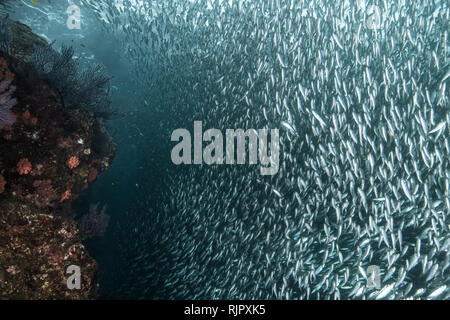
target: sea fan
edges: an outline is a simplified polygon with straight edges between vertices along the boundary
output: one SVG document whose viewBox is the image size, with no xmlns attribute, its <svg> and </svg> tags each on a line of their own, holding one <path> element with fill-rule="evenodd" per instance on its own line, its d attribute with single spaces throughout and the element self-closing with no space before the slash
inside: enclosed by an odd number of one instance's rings
<svg viewBox="0 0 450 320">
<path fill-rule="evenodd" d="M 5 8 L 9 8 L 9 4 L 13 1 L 9 0 L 0 0 L 0 9 Z"/>
<path fill-rule="evenodd" d="M 4 52 L 9 53 L 10 44 L 12 39 L 11 22 L 7 14 L 5 15 L 0 15 L 0 51 Z M 1 1 L 0 3 L 0 9 L 1 7 Z"/>
<path fill-rule="evenodd" d="M 13 106 L 17 104 L 17 100 L 11 97 L 15 90 L 15 86 L 10 86 L 12 80 L 6 79 L 0 82 L 0 92 L 2 92 L 0 95 L 0 129 L 3 129 L 4 126 L 8 124 L 13 124 L 16 120 L 14 115 L 10 111 Z"/>
<path fill-rule="evenodd" d="M 109 89 L 110 83 L 110 77 L 107 76 L 101 66 L 95 66 L 82 70 L 79 65 L 79 61 L 74 58 L 74 49 L 63 45 L 59 53 L 50 46 L 35 47 L 31 61 L 40 78 L 47 81 L 49 84 L 60 92 L 64 99 L 65 106 L 68 108 L 84 108 L 95 112 L 108 110 L 111 102 Z"/>
</svg>

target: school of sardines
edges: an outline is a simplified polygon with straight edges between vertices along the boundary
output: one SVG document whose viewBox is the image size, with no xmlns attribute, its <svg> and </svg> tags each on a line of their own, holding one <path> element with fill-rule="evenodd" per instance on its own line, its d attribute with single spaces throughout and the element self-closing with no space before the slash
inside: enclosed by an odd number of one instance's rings
<svg viewBox="0 0 450 320">
<path fill-rule="evenodd" d="M 149 100 L 167 112 L 174 125 L 191 129 L 193 120 L 200 120 L 210 129 L 280 128 L 280 168 L 276 175 L 264 176 L 252 165 L 191 165 L 173 172 L 160 208 L 151 212 L 143 210 L 129 213 L 131 226 L 124 246 L 129 252 L 130 281 L 122 286 L 122 293 L 141 297 L 191 299 L 448 299 L 450 295 L 450 218 L 450 197 L 449 26 L 450 5 L 448 1 L 334 1 L 329 0 L 187 1 L 124 1 L 122 6 L 111 6 L 108 1 L 83 0 L 103 18 L 106 29 L 117 35 L 136 67 L 136 80 L 149 88 Z M 367 13 L 372 4 L 382 14 L 375 18 Z"/>
</svg>

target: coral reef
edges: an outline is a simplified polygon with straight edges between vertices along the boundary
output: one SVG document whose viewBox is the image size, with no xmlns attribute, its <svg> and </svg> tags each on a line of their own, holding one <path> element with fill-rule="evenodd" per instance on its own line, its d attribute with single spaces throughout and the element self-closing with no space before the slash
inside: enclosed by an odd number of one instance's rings
<svg viewBox="0 0 450 320">
<path fill-rule="evenodd" d="M 75 222 L 51 215 L 44 210 L 37 210 L 32 206 L 10 201 L 0 201 L 0 299 L 85 299 L 93 297 L 97 289 L 96 279 L 97 269 L 96 262 L 90 257 L 80 241 L 79 233 Z M 79 265 L 82 270 L 81 290 L 69 290 L 66 285 L 66 271 L 69 265 Z"/>
<path fill-rule="evenodd" d="M 33 46 L 43 41 L 23 25 L 12 22 L 13 36 L 10 53 L 0 52 L 0 74 L 9 79 L 6 85 L 0 84 L 3 93 L 0 97 L 9 104 L 7 108 L 0 107 L 0 116 L 3 109 L 15 119 L 0 118 L 0 299 L 86 299 L 94 297 L 97 290 L 96 276 L 97 264 L 89 255 L 81 242 L 87 233 L 80 231 L 77 223 L 70 214 L 59 214 L 60 210 L 70 212 L 71 202 L 111 164 L 116 152 L 116 146 L 102 124 L 90 111 L 81 107 L 65 108 L 61 94 L 44 79 L 31 75 L 34 67 L 29 63 Z M 81 267 L 82 285 L 80 290 L 69 290 L 66 285 L 67 277 L 66 270 L 71 264 Z M 101 214 L 94 217 L 103 219 Z"/>
</svg>

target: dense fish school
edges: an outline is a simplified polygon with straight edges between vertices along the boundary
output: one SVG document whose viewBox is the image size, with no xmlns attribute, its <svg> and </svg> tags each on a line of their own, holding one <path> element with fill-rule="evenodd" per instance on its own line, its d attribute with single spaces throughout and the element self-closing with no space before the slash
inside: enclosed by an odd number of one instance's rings
<svg viewBox="0 0 450 320">
<path fill-rule="evenodd" d="M 172 114 L 172 121 L 161 136 L 170 144 L 170 131 L 178 127 L 190 128 L 194 120 L 201 120 L 208 128 L 280 128 L 280 169 L 275 176 L 261 176 L 253 166 L 195 165 L 166 169 L 170 179 L 160 207 L 146 209 L 145 200 L 128 214 L 121 241 L 128 254 L 122 263 L 129 277 L 115 291 L 119 297 L 210 299 L 450 299 L 449 237 L 450 185 L 449 41 L 448 37 L 450 8 L 448 1 L 332 1 L 328 0 L 188 1 L 129 1 L 83 0 L 84 5 L 94 9 L 108 31 L 117 36 L 136 68 L 135 82 L 148 87 L 148 101 L 156 108 Z M 380 269 L 379 286 L 373 286 L 368 272 L 370 265 Z M 376 5 L 381 13 L 380 21 L 366 13 L 369 5 Z"/>
</svg>

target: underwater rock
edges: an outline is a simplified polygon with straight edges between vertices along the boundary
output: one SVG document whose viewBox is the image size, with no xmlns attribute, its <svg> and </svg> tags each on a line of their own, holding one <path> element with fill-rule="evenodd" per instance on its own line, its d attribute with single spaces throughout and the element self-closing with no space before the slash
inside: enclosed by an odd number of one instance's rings
<svg viewBox="0 0 450 320">
<path fill-rule="evenodd" d="M 86 299 L 94 297 L 97 287 L 97 264 L 89 255 L 80 240 L 78 228 L 75 221 L 51 215 L 49 210 L 41 209 L 15 201 L 1 199 L 0 204 L 0 274 L 4 275 L 0 279 L 0 299 Z M 66 270 L 71 265 L 81 266 L 81 290 L 69 290 L 66 284 L 67 279 Z"/>
<path fill-rule="evenodd" d="M 71 202 L 110 165 L 116 154 L 116 145 L 102 124 L 89 111 L 80 109 L 66 109 L 60 94 L 39 78 L 30 77 L 31 66 L 27 63 L 34 44 L 45 41 L 32 33 L 28 27 L 19 23 L 14 23 L 10 55 L 0 52 L 0 61 L 14 77 L 12 84 L 15 88 L 14 97 L 18 102 L 9 110 L 15 115 L 15 122 L 4 126 L 0 132 L 0 299 L 87 299 L 95 297 L 97 290 L 97 264 L 89 255 L 83 244 L 77 225 L 73 218 L 58 214 L 58 210 L 62 207 L 70 211 Z M 81 289 L 69 290 L 67 284 L 67 268 L 71 265 L 79 266 L 81 270 Z M 98 132 L 102 132 L 101 153 L 95 151 L 99 149 L 96 143 Z"/>
<path fill-rule="evenodd" d="M 24 61 L 29 62 L 35 46 L 44 46 L 48 45 L 46 41 L 41 37 L 37 35 L 32 32 L 31 28 L 19 22 L 11 21 L 12 41 L 10 50 L 11 55 L 16 58 Z"/>
</svg>

